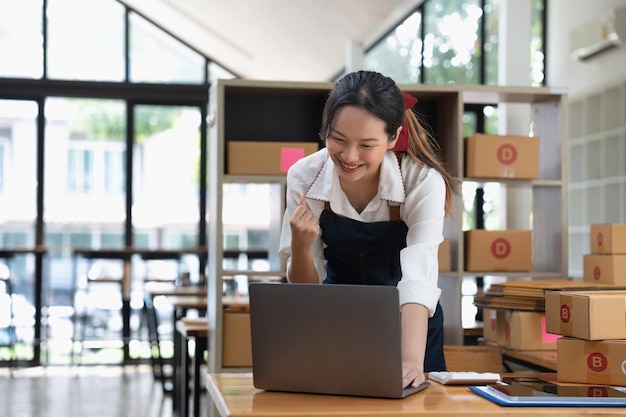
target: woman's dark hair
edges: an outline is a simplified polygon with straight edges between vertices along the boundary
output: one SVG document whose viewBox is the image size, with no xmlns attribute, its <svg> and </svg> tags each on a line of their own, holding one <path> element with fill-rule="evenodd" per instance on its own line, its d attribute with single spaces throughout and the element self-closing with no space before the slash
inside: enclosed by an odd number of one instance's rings
<svg viewBox="0 0 626 417">
<path fill-rule="evenodd" d="M 362 108 L 384 122 L 389 141 L 394 140 L 398 128 L 403 125 L 405 118 L 408 124 L 409 141 L 407 154 L 417 162 L 438 171 L 443 178 L 446 185 L 446 198 L 445 211 L 448 216 L 452 211 L 452 194 L 457 191 L 458 181 L 448 173 L 439 157 L 439 147 L 437 142 L 427 130 L 423 127 L 414 111 L 410 109 L 405 109 L 405 99 L 401 91 L 393 79 L 373 71 L 358 71 L 347 74 L 335 84 L 326 101 L 322 116 L 322 124 L 320 132 L 321 139 L 325 141 L 330 134 L 334 119 L 338 110 L 345 105 L 351 105 Z"/>
</svg>

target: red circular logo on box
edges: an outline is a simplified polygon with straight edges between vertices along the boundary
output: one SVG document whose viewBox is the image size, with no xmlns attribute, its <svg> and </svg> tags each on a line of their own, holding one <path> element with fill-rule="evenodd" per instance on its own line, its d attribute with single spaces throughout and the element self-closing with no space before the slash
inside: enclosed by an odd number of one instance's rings
<svg viewBox="0 0 626 417">
<path fill-rule="evenodd" d="M 588 369 L 594 372 L 600 372 L 605 371 L 607 367 L 608 361 L 605 355 L 599 352 L 595 352 L 588 355 L 587 360 L 587 365 Z"/>
<path fill-rule="evenodd" d="M 498 238 L 493 241 L 491 245 L 491 252 L 493 256 L 499 259 L 505 258 L 509 256 L 511 252 L 511 246 L 508 240 L 502 238 Z"/>
<path fill-rule="evenodd" d="M 593 271 L 593 276 L 596 281 L 601 279 L 601 271 L 600 267 L 596 266 Z"/>
<path fill-rule="evenodd" d="M 565 304 L 563 304 L 560 309 L 560 318 L 562 322 L 567 323 L 570 321 L 571 317 L 571 312 L 569 306 Z"/>
<path fill-rule="evenodd" d="M 517 150 L 513 145 L 509 144 L 504 144 L 497 148 L 497 158 L 500 163 L 507 165 L 511 165 L 516 161 L 517 157 Z"/>
<path fill-rule="evenodd" d="M 587 397 L 607 397 L 609 396 L 607 387 L 605 386 L 591 386 L 587 388 Z"/>
<path fill-rule="evenodd" d="M 598 233 L 596 238 L 598 246 L 602 246 L 603 242 L 603 235 L 600 231 L 600 233 Z"/>
</svg>

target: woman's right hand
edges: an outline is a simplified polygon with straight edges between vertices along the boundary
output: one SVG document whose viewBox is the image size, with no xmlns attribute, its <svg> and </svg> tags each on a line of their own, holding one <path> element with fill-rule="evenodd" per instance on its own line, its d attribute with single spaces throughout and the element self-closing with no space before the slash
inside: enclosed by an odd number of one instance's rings
<svg viewBox="0 0 626 417">
<path fill-rule="evenodd" d="M 292 250 L 306 250 L 308 251 L 319 234 L 320 230 L 318 219 L 307 206 L 305 195 L 300 195 L 300 203 L 296 208 L 290 219 L 290 226 L 292 234 L 292 243 L 291 241 Z"/>
</svg>

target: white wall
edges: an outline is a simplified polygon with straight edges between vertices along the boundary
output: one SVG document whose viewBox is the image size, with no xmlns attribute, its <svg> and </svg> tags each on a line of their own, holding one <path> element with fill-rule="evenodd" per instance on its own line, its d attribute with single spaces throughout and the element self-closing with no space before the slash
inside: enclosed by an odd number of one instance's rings
<svg viewBox="0 0 626 417">
<path fill-rule="evenodd" d="M 600 223 L 626 223 L 626 122 L 626 42 L 620 47 L 603 53 L 586 61 L 581 61 L 571 57 L 569 40 L 570 32 L 601 16 L 609 10 L 626 6 L 626 0 L 550 0 L 548 14 L 548 53 L 547 84 L 553 87 L 567 87 L 569 92 L 568 120 L 568 158 L 567 165 L 569 169 L 568 208 L 569 276 L 576 278 L 584 278 L 584 256 L 590 253 L 590 225 Z"/>
<path fill-rule="evenodd" d="M 621 48 L 612 50 L 602 54 L 588 61 L 581 61 L 571 58 L 569 37 L 571 31 L 598 17 L 608 10 L 626 5 L 626 0 L 549 0 L 548 4 L 547 77 L 547 85 L 555 87 L 568 87 L 570 97 L 574 97 L 623 81 L 626 77 L 626 42 Z"/>
</svg>

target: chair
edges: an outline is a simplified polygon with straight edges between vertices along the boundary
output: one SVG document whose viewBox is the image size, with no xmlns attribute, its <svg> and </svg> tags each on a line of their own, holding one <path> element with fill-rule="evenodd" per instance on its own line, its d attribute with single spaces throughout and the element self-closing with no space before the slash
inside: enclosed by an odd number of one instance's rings
<svg viewBox="0 0 626 417">
<path fill-rule="evenodd" d="M 74 331 L 71 355 L 71 365 L 75 364 L 76 349 L 74 348 L 75 342 L 80 342 L 80 355 L 82 358 L 85 342 L 89 319 L 96 320 L 93 316 L 93 313 L 98 310 L 106 310 L 105 306 L 94 307 L 94 303 L 101 300 L 105 302 L 111 302 L 111 298 L 99 296 L 93 297 L 94 288 L 100 288 L 100 291 L 118 287 L 114 291 L 119 293 L 120 298 L 120 313 L 122 316 L 122 321 L 125 321 L 123 312 L 124 294 L 124 276 L 123 265 L 120 271 L 114 271 L 112 260 L 121 262 L 123 260 L 110 257 L 104 257 L 100 258 L 96 253 L 83 256 L 88 260 L 89 264 L 87 272 L 84 276 L 75 276 L 74 303 L 74 312 L 73 317 Z M 124 347 L 128 346 L 128 340 L 126 340 L 126 336 L 122 334 L 122 338 Z M 104 326 L 108 327 L 108 315 L 101 318 L 107 321 Z M 77 324 L 81 324 L 79 330 Z M 121 332 L 125 333 L 124 328 Z"/>
<path fill-rule="evenodd" d="M 449 345 L 444 345 L 444 355 L 448 371 L 455 372 L 465 372 L 469 371 L 480 372 L 490 372 L 499 373 L 503 372 L 503 365 L 502 352 L 500 346 L 482 345 L 475 346 Z"/>
<path fill-rule="evenodd" d="M 170 388 L 166 385 L 168 377 L 165 372 L 165 362 L 161 350 L 161 339 L 159 331 L 159 326 L 157 309 L 154 302 L 155 294 L 159 295 L 159 291 L 154 289 L 172 288 L 176 288 L 181 278 L 180 264 L 182 255 L 180 251 L 164 250 L 143 250 L 138 253 L 143 262 L 145 271 L 143 278 L 143 293 L 142 318 L 145 322 L 148 334 L 148 341 L 150 348 L 151 363 L 155 380 L 161 381 L 164 392 L 169 392 Z M 175 272 L 168 267 L 175 262 Z"/>
</svg>

